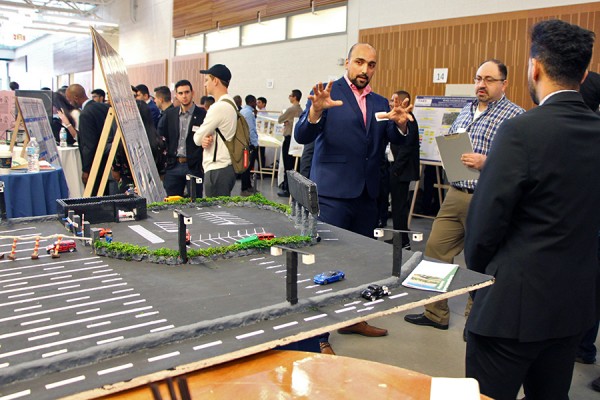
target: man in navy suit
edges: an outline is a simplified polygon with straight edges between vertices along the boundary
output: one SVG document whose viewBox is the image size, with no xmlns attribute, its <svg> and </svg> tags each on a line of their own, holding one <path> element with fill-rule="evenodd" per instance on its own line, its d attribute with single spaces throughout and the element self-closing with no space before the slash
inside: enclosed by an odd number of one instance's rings
<svg viewBox="0 0 600 400">
<path fill-rule="evenodd" d="M 305 109 L 296 126 L 295 137 L 298 142 L 304 144 L 315 142 L 310 175 L 310 179 L 318 185 L 319 197 L 320 219 L 329 224 L 367 236 L 372 237 L 377 224 L 377 199 L 380 182 L 380 166 L 388 141 L 401 145 L 406 142 L 407 123 L 412 106 L 397 103 L 391 110 L 388 100 L 372 91 L 369 83 L 375 72 L 377 61 L 376 50 L 369 44 L 357 43 L 350 49 L 346 63 L 346 74 L 340 79 L 325 86 L 321 83 L 314 86 Z M 339 333 L 356 333 L 368 336 L 384 336 L 388 330 L 376 328 L 363 322 L 340 330 Z"/>
<path fill-rule="evenodd" d="M 594 33 L 560 20 L 546 20 L 532 27 L 528 77 L 529 91 L 534 102 L 540 106 L 504 122 L 498 129 L 469 208 L 465 244 L 465 259 L 468 269 L 495 276 L 495 283 L 476 292 L 467 325 L 466 376 L 478 379 L 482 394 L 498 399 L 515 399 L 522 384 L 527 399 L 568 399 L 576 351 L 582 334 L 597 321 L 598 277 L 597 238 L 600 222 L 600 117 L 587 107 L 578 91 L 592 56 Z"/>
</svg>

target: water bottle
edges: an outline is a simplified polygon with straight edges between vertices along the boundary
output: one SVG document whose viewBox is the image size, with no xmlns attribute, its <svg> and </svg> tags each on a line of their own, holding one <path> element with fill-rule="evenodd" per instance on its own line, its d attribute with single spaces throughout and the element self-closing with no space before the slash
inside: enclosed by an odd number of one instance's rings
<svg viewBox="0 0 600 400">
<path fill-rule="evenodd" d="M 61 127 L 59 136 L 60 138 L 60 147 L 67 147 L 67 131 L 65 127 Z"/>
<path fill-rule="evenodd" d="M 29 142 L 26 148 L 27 159 L 28 165 L 28 172 L 40 172 L 39 161 L 39 145 L 34 137 L 32 137 Z"/>
</svg>

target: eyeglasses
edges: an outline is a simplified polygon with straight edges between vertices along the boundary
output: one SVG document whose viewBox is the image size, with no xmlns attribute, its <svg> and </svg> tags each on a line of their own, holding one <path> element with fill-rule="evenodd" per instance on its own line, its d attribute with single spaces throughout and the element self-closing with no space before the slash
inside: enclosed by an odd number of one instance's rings
<svg viewBox="0 0 600 400">
<path fill-rule="evenodd" d="M 506 80 L 505 78 L 495 79 L 497 78 L 489 77 L 490 76 L 484 77 L 476 76 L 474 79 L 474 83 L 480 83 L 483 81 L 487 84 L 491 84 L 497 82 L 502 82 Z"/>
</svg>

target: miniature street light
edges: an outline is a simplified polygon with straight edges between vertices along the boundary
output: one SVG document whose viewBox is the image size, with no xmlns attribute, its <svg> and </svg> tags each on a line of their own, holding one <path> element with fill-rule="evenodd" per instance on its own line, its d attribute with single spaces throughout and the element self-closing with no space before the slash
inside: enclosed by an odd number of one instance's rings
<svg viewBox="0 0 600 400">
<path fill-rule="evenodd" d="M 413 241 L 419 242 L 423 240 L 423 233 L 414 231 L 406 230 L 397 230 L 382 228 L 378 228 L 374 230 L 374 237 L 379 238 L 385 238 L 386 234 L 390 232 L 392 233 L 393 241 L 393 257 L 392 276 L 400 277 L 401 273 L 402 259 L 402 244 L 401 233 L 411 233 Z"/>
<path fill-rule="evenodd" d="M 286 300 L 293 305 L 298 303 L 297 287 L 298 261 L 298 254 L 302 255 L 302 263 L 308 265 L 315 263 L 315 258 L 314 254 L 309 253 L 296 249 L 291 248 L 284 246 L 276 245 L 271 247 L 271 255 L 276 256 L 281 256 L 285 250 L 286 256 Z"/>
</svg>

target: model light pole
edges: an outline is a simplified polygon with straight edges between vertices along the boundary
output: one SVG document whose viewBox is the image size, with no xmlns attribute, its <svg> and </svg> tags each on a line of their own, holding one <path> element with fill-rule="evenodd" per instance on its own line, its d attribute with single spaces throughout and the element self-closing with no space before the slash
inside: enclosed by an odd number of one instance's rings
<svg viewBox="0 0 600 400">
<path fill-rule="evenodd" d="M 306 265 L 314 264 L 315 258 L 314 254 L 308 253 L 300 250 L 278 245 L 276 245 L 271 247 L 271 255 L 276 256 L 281 256 L 285 251 L 286 255 L 286 299 L 290 304 L 294 305 L 298 303 L 297 285 L 298 277 L 297 279 L 298 271 L 298 254 L 302 254 L 302 263 Z"/>
<path fill-rule="evenodd" d="M 384 228 L 378 228 L 374 230 L 374 236 L 377 238 L 383 238 L 383 239 L 391 233 L 393 240 L 393 256 L 392 275 L 397 277 L 401 277 L 402 255 L 402 233 L 411 233 L 413 241 L 419 242 L 423 240 L 423 233 L 414 231 L 406 230 L 396 230 Z"/>
</svg>

